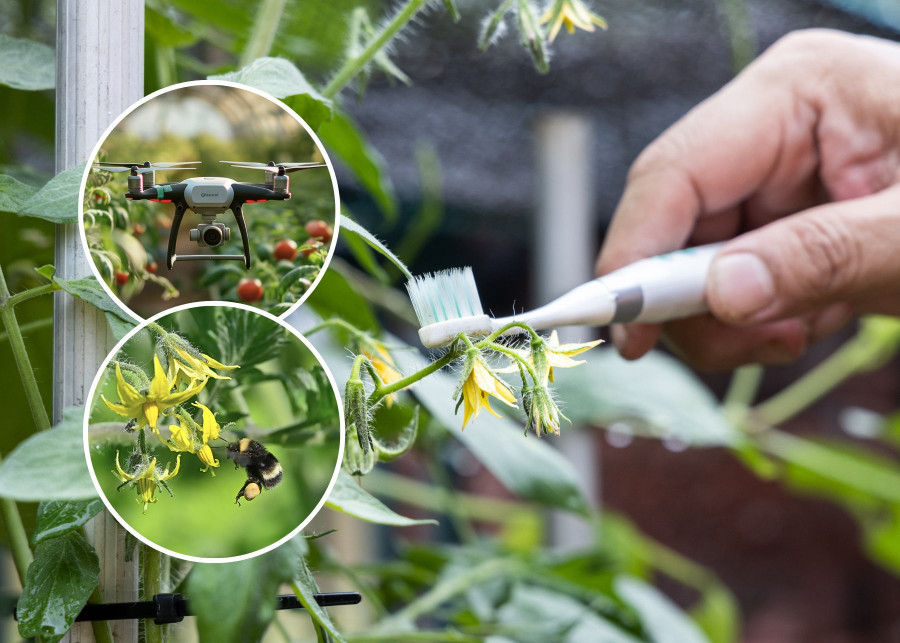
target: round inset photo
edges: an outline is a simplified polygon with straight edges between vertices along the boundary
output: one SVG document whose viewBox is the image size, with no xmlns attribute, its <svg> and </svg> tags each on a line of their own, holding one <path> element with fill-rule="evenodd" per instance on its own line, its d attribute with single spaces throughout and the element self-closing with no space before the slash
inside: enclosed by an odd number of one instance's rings
<svg viewBox="0 0 900 643">
<path fill-rule="evenodd" d="M 224 562 L 264 552 L 297 533 L 319 510 L 338 473 L 343 445 L 342 410 L 334 380 L 309 342 L 276 317 L 241 304 L 197 304 L 180 307 L 149 320 L 125 337 L 108 357 L 93 382 L 85 422 L 85 452 L 95 485 L 106 506 L 129 531 L 146 543 L 174 556 L 201 562 Z"/>
<path fill-rule="evenodd" d="M 198 81 L 165 88 L 136 103 L 115 121 L 98 144 L 85 172 L 81 207 L 82 239 L 98 280 L 125 306 L 143 319 L 182 303 L 210 300 L 243 302 L 281 316 L 299 304 L 317 283 L 330 258 L 339 218 L 337 183 L 330 162 L 316 136 L 295 112 L 274 98 L 243 85 L 214 81 Z"/>
</svg>

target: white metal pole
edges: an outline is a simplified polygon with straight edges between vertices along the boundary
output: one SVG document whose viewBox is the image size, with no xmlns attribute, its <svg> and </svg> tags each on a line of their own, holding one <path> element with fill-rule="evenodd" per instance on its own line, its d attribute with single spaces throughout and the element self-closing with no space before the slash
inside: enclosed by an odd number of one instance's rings
<svg viewBox="0 0 900 643">
<path fill-rule="evenodd" d="M 85 161 L 105 129 L 128 106 L 143 96 L 144 0 L 57 0 L 56 171 L 61 171 Z M 63 408 L 83 404 L 91 381 L 113 344 L 104 315 L 95 308 L 62 293 L 58 293 L 54 302 L 54 380 L 53 413 L 55 421 L 59 421 Z M 100 584 L 104 601 L 137 600 L 137 561 L 125 562 L 124 532 L 106 510 L 87 525 L 87 533 L 99 556 L 101 567 Z M 60 277 L 70 279 L 89 275 L 88 259 L 82 249 L 77 224 L 56 226 L 55 263 Z M 112 624 L 114 641 L 137 641 L 137 622 L 115 620 Z M 90 624 L 76 624 L 66 641 L 93 641 Z"/>
<path fill-rule="evenodd" d="M 537 147 L 538 207 L 533 229 L 535 242 L 534 264 L 536 277 L 535 305 L 545 303 L 591 278 L 596 250 L 591 181 L 592 149 L 592 129 L 590 121 L 581 114 L 556 112 L 543 116 L 537 126 Z M 563 453 L 575 466 L 590 501 L 597 505 L 599 497 L 599 464 L 596 459 L 596 436 L 577 427 L 563 427 L 557 444 Z M 577 548 L 591 544 L 594 540 L 593 528 L 582 520 L 561 512 L 554 512 L 551 522 L 551 541 L 560 548 Z M 559 329 L 560 341 L 586 341 L 596 334 L 596 330 L 577 327 Z"/>
</svg>

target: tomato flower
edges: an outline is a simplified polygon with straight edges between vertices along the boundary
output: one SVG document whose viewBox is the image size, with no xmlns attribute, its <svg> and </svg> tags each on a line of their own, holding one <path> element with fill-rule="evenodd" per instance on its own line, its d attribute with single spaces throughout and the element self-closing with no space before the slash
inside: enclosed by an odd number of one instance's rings
<svg viewBox="0 0 900 643">
<path fill-rule="evenodd" d="M 541 18 L 541 24 L 550 23 L 549 40 L 552 44 L 563 24 L 571 35 L 578 28 L 590 32 L 595 31 L 595 25 L 605 30 L 608 26 L 606 20 L 588 9 L 582 0 L 555 0 Z"/>
<path fill-rule="evenodd" d="M 547 434 L 559 435 L 560 429 L 560 418 L 567 419 L 559 410 L 548 389 L 544 386 L 537 385 L 524 390 L 522 398 L 526 417 L 526 432 L 532 428 L 538 437 Z"/>
<path fill-rule="evenodd" d="M 205 386 L 206 380 L 199 382 L 190 381 L 185 389 L 181 391 L 177 390 L 175 381 L 166 376 L 158 357 L 154 354 L 154 375 L 146 393 L 139 391 L 123 377 L 120 365 L 116 362 L 116 386 L 120 401 L 116 403 L 111 402 L 101 395 L 104 402 L 110 409 L 121 416 L 134 419 L 140 429 L 148 425 L 159 437 L 159 430 L 157 426 L 159 415 L 169 408 L 182 403 L 199 393 Z"/>
<path fill-rule="evenodd" d="M 390 354 L 382 345 L 374 344 L 374 350 L 372 351 L 362 348 L 361 352 L 369 361 L 383 383 L 387 385 L 402 379 L 402 374 L 396 369 L 394 361 Z M 385 397 L 386 406 L 391 406 L 397 394 L 391 394 Z"/>
<path fill-rule="evenodd" d="M 133 469 L 131 473 L 124 471 L 119 462 L 119 451 L 116 455 L 116 471 L 114 472 L 123 484 L 119 486 L 137 486 L 138 496 L 137 502 L 143 505 L 143 513 L 146 513 L 149 505 L 157 502 L 155 495 L 158 487 L 162 486 L 172 495 L 171 491 L 166 483 L 177 474 L 180 468 L 180 453 L 176 459 L 176 467 L 170 474 L 168 463 L 164 470 L 156 465 L 157 459 L 146 456 L 141 456 L 141 460 Z"/>
<path fill-rule="evenodd" d="M 573 357 L 603 343 L 603 339 L 589 342 L 560 344 L 557 333 L 554 329 L 549 337 L 541 341 L 533 341 L 528 349 L 517 349 L 516 353 L 526 360 L 535 369 L 542 385 L 554 381 L 553 368 L 571 368 L 586 362 L 582 360 L 574 360 Z M 519 371 L 515 362 L 508 366 L 497 370 L 498 373 L 510 373 Z"/>
<path fill-rule="evenodd" d="M 202 410 L 202 423 L 200 427 L 187 416 L 179 417 L 179 424 L 169 425 L 170 438 L 166 443 L 170 450 L 195 454 L 205 467 L 200 471 L 204 472 L 219 466 L 219 461 L 215 458 L 208 444 L 210 440 L 219 439 L 220 426 L 211 410 L 203 404 L 195 401 L 194 406 Z"/>
<path fill-rule="evenodd" d="M 516 408 L 516 399 L 509 387 L 490 368 L 484 361 L 478 349 L 471 348 L 467 353 L 466 362 L 460 382 L 454 397 L 457 402 L 457 411 L 461 403 L 464 407 L 464 415 L 462 427 L 464 429 L 469 420 L 478 417 L 482 407 L 493 415 L 500 417 L 490 406 L 490 396 L 497 398 L 509 406 Z"/>
<path fill-rule="evenodd" d="M 219 362 L 208 355 L 201 353 L 194 355 L 179 346 L 172 346 L 173 355 L 169 355 L 168 364 L 168 376 L 170 380 L 186 382 L 205 380 L 209 378 L 228 380 L 232 378 L 216 373 L 213 369 L 230 371 L 240 367 L 236 365 L 226 365 Z"/>
</svg>

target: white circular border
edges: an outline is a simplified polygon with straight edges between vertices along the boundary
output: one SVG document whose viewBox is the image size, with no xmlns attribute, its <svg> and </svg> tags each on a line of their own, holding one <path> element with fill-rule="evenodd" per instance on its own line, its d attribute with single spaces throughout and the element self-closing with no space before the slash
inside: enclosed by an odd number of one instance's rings
<svg viewBox="0 0 900 643">
<path fill-rule="evenodd" d="M 265 311 L 238 302 L 193 302 L 171 308 L 141 322 L 138 326 L 127 333 L 115 346 L 104 360 L 93 381 L 87 396 L 83 425 L 83 436 L 85 457 L 90 476 L 97 492 L 107 509 L 125 529 L 143 543 L 167 555 L 183 560 L 199 563 L 225 563 L 236 562 L 252 558 L 268 552 L 280 546 L 298 534 L 321 510 L 330 494 L 340 473 L 345 445 L 344 416 L 342 400 L 339 390 L 332 373 L 319 353 L 306 337 L 283 319 Z M 215 558 L 193 556 L 176 552 L 160 546 L 145 537 L 137 531 L 118 514 L 104 493 L 97 479 L 91 458 L 89 443 L 89 420 L 96 390 L 110 361 L 134 335 L 146 328 L 147 324 L 168 315 L 196 307 L 223 307 L 236 308 L 261 315 L 285 328 L 302 342 L 316 358 L 323 369 L 332 387 L 339 413 L 339 447 L 335 468 L 328 486 L 312 512 L 292 531 L 274 543 L 255 551 L 231 557 Z"/>
<path fill-rule="evenodd" d="M 335 205 L 333 238 L 328 253 L 318 274 L 311 285 L 298 301 L 279 316 L 283 320 L 301 306 L 316 288 L 326 272 L 334 254 L 340 230 L 341 209 L 338 184 L 332 161 L 317 135 L 297 113 L 280 100 L 268 93 L 248 85 L 222 80 L 196 80 L 171 85 L 156 91 L 135 102 L 119 115 L 106 129 L 94 147 L 87 161 L 80 188 L 78 208 L 79 237 L 92 272 L 104 289 L 116 303 L 138 321 L 143 323 L 144 319 L 122 301 L 108 285 L 96 266 L 88 246 L 84 224 L 84 197 L 87 181 L 92 164 L 104 142 L 123 119 L 143 104 L 165 93 L 187 87 L 204 85 L 225 86 L 248 91 L 258 95 L 274 103 L 287 112 L 312 138 L 326 165 L 331 179 Z"/>
</svg>

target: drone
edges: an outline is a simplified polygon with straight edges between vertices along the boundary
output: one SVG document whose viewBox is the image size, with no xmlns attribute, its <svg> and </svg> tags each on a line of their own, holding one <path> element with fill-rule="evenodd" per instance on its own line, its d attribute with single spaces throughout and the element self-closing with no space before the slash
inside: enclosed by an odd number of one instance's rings
<svg viewBox="0 0 900 643">
<path fill-rule="evenodd" d="M 155 171 L 181 171 L 196 170 L 200 161 L 144 163 L 97 162 L 93 168 L 113 172 L 129 172 L 126 196 L 127 200 L 145 200 L 176 205 L 168 240 L 166 265 L 170 271 L 177 260 L 187 261 L 210 260 L 242 260 L 248 270 L 251 263 L 248 233 L 243 213 L 243 204 L 261 203 L 271 200 L 287 200 L 291 198 L 288 173 L 327 166 L 323 162 L 268 162 L 220 161 L 236 168 L 254 169 L 266 171 L 266 182 L 261 184 L 240 182 L 225 177 L 199 177 L 186 179 L 180 182 L 155 183 Z M 217 215 L 231 209 L 241 235 L 243 254 L 176 254 L 177 234 L 186 211 L 191 210 L 200 215 L 203 222 L 190 230 L 190 239 L 200 247 L 218 247 L 230 240 L 230 228 L 224 223 L 216 220 Z"/>
</svg>

